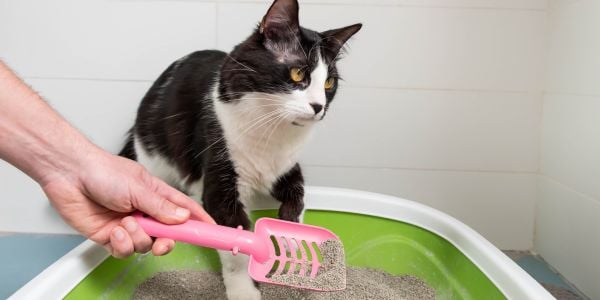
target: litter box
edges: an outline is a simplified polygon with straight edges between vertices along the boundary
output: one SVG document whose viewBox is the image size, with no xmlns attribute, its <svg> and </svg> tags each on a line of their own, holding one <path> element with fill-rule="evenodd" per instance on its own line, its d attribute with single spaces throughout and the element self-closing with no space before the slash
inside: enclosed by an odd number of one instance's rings
<svg viewBox="0 0 600 300">
<path fill-rule="evenodd" d="M 393 274 L 410 274 L 420 278 L 434 288 L 438 299 L 554 299 L 547 291 L 510 259 L 475 231 L 457 220 L 439 211 L 415 202 L 379 194 L 343 189 L 313 187 L 307 189 L 303 217 L 304 223 L 326 227 L 336 233 L 344 243 L 347 265 L 380 269 Z M 110 259 L 105 250 L 90 241 L 86 241 L 52 265 L 14 294 L 10 299 L 129 299 L 138 285 L 157 272 L 186 269 L 201 269 L 220 270 L 218 256 L 214 250 L 182 244 L 178 244 L 172 253 L 164 257 L 154 257 L 150 255 L 138 255 L 125 260 Z M 276 210 L 268 203 L 251 214 L 253 218 L 276 215 Z"/>
</svg>

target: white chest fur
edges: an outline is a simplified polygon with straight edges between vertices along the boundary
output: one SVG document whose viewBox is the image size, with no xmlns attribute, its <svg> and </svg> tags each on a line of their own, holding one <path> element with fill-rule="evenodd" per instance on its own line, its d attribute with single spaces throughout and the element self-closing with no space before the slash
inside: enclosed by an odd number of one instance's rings
<svg viewBox="0 0 600 300">
<path fill-rule="evenodd" d="M 259 192 L 268 193 L 277 179 L 291 169 L 297 161 L 299 152 L 312 131 L 312 124 L 301 126 L 293 125 L 283 109 L 278 108 L 277 101 L 285 101 L 279 96 L 257 93 L 252 93 L 246 95 L 234 103 L 224 103 L 218 100 L 213 100 L 216 114 L 223 129 L 224 135 L 231 160 L 238 175 L 238 189 L 252 189 Z"/>
</svg>

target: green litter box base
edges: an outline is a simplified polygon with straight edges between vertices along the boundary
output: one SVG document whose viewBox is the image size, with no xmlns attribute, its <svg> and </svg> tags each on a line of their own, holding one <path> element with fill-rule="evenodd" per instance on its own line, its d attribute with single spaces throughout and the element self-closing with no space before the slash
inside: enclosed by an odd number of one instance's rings
<svg viewBox="0 0 600 300">
<path fill-rule="evenodd" d="M 304 223 L 325 227 L 337 234 L 344 244 L 347 264 L 351 266 L 375 268 L 394 274 L 408 274 L 421 278 L 436 290 L 437 299 L 506 299 L 500 291 L 468 258 L 449 242 L 437 235 L 422 228 L 398 221 L 358 214 L 328 211 L 306 210 L 304 217 Z M 125 260 L 108 258 L 95 269 L 68 294 L 64 299 L 130 299 L 138 285 L 158 272 L 187 269 L 220 271 L 220 263 L 216 251 L 209 249 L 178 243 L 174 251 L 165 257 L 154 257 L 150 255 L 138 255 Z M 272 217 L 276 215 L 275 210 L 253 212 L 253 220 L 262 217 Z"/>
</svg>

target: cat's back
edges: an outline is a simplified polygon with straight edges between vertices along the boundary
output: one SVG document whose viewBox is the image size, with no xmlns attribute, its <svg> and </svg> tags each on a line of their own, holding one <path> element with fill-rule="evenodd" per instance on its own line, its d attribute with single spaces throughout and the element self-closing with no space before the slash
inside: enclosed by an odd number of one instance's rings
<svg viewBox="0 0 600 300">
<path fill-rule="evenodd" d="M 198 89 L 202 89 L 202 92 L 207 92 L 204 88 L 210 88 L 217 79 L 218 73 L 228 53 L 216 50 L 203 50 L 194 52 L 174 62 L 160 77 L 155 84 L 155 86 L 174 89 L 183 89 L 193 87 Z"/>
<path fill-rule="evenodd" d="M 228 53 L 216 50 L 203 50 L 194 52 L 179 59 L 171 64 L 157 79 L 144 97 L 138 111 L 138 121 L 159 118 L 164 114 L 172 114 L 182 109 L 189 110 L 196 108 L 194 104 L 198 104 L 200 100 L 207 98 L 211 92 L 214 85 L 218 78 L 219 71 Z"/>
<path fill-rule="evenodd" d="M 204 126 L 199 126 L 203 119 L 197 116 L 210 116 L 214 114 L 210 100 L 213 88 L 219 77 L 219 71 L 228 53 L 216 50 L 203 50 L 194 52 L 179 59 L 171 64 L 159 77 L 148 91 L 140 104 L 133 132 L 147 150 L 160 153 L 165 156 L 171 158 L 183 155 L 187 147 L 191 144 L 202 146 L 206 141 L 193 140 L 200 136 L 204 136 L 203 132 L 198 132 Z M 126 157 L 136 158 L 132 147 L 133 142 L 131 137 L 128 145 L 131 151 L 123 151 Z"/>
<path fill-rule="evenodd" d="M 195 76 L 205 78 L 205 79 L 212 78 L 216 75 L 228 54 L 218 50 L 203 50 L 194 52 L 180 59 L 170 66 L 177 69 L 176 71 L 188 73 L 189 72 Z"/>
</svg>

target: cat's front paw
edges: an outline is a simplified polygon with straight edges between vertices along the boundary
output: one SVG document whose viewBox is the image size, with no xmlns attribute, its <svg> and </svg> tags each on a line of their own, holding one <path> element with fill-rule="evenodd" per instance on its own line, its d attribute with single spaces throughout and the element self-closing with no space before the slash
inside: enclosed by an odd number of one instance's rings
<svg viewBox="0 0 600 300">
<path fill-rule="evenodd" d="M 256 287 L 252 286 L 235 286 L 233 287 L 227 287 L 226 292 L 228 300 L 261 300 L 261 293 Z"/>
<path fill-rule="evenodd" d="M 279 219 L 287 221 L 294 222 L 298 223 L 304 206 L 303 202 L 297 201 L 299 202 L 295 202 L 289 201 L 291 202 L 286 202 L 281 205 L 279 209 Z"/>
</svg>

